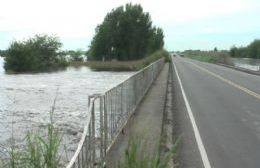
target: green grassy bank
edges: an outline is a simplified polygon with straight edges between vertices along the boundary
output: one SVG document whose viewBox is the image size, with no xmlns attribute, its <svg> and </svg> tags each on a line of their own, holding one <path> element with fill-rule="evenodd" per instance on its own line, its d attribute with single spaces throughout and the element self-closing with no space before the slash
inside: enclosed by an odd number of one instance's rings
<svg viewBox="0 0 260 168">
<path fill-rule="evenodd" d="M 165 58 L 166 61 L 169 60 L 169 54 L 167 51 L 163 50 L 159 50 L 149 56 L 145 57 L 145 58 L 140 60 L 126 61 L 103 61 L 105 62 L 99 61 L 89 61 L 84 63 L 82 62 L 71 62 L 70 65 L 75 66 L 79 66 L 84 65 L 88 66 L 92 69 L 98 71 L 135 71 L 139 70 L 144 67 L 157 60 L 161 58 Z"/>
<path fill-rule="evenodd" d="M 193 59 L 204 62 L 215 63 L 222 63 L 229 64 L 228 58 L 230 57 L 228 53 L 229 52 L 221 51 L 205 51 L 193 50 L 189 50 L 191 51 L 187 51 L 183 52 L 184 56 L 185 57 Z"/>
</svg>

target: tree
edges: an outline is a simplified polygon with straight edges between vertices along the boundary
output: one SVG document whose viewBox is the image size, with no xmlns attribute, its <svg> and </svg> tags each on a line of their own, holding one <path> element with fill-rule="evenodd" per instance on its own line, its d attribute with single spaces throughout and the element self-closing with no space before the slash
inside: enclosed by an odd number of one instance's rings
<svg viewBox="0 0 260 168">
<path fill-rule="evenodd" d="M 5 56 L 5 50 L 0 50 L 0 56 L 3 57 Z"/>
<path fill-rule="evenodd" d="M 65 60 L 58 52 L 62 45 L 62 44 L 57 37 L 44 35 L 36 35 L 36 36 L 25 41 L 15 41 L 11 43 L 9 47 L 6 51 L 5 62 L 4 67 L 6 71 L 23 72 L 36 71 L 40 71 L 49 70 L 55 68 L 61 67 L 66 65 Z"/>
<path fill-rule="evenodd" d="M 70 56 L 73 62 L 74 61 L 81 62 L 85 59 L 83 58 L 84 52 L 81 50 L 79 49 L 75 51 L 72 50 L 68 51 L 68 53 Z"/>
<path fill-rule="evenodd" d="M 229 53 L 231 57 L 236 57 L 237 49 L 234 45 L 233 48 L 232 46 Z"/>
<path fill-rule="evenodd" d="M 249 58 L 260 59 L 260 40 L 254 40 L 254 41 L 250 43 L 247 47 L 242 47 L 236 48 L 238 47 L 232 47 L 230 50 L 230 55 L 233 57 L 245 58 Z"/>
<path fill-rule="evenodd" d="M 162 48 L 164 43 L 162 38 L 164 38 L 162 29 L 154 27 L 152 27 L 152 22 L 149 13 L 145 13 L 140 5 L 133 5 L 130 3 L 125 5 L 125 7 L 121 6 L 113 10 L 107 14 L 102 23 L 96 27 L 95 34 L 91 42 L 90 48 L 88 52 L 90 59 L 101 60 L 110 60 L 114 59 L 121 60 L 128 60 L 139 59 L 144 57 L 154 51 Z"/>
<path fill-rule="evenodd" d="M 163 30 L 160 28 L 156 28 L 155 26 L 152 30 L 152 31 L 149 44 L 149 53 L 151 53 L 155 52 L 155 51 L 163 48 L 164 44 L 164 39 L 163 41 L 164 37 Z"/>
<path fill-rule="evenodd" d="M 260 40 L 254 40 L 248 47 L 248 56 L 251 58 L 260 59 Z"/>
</svg>

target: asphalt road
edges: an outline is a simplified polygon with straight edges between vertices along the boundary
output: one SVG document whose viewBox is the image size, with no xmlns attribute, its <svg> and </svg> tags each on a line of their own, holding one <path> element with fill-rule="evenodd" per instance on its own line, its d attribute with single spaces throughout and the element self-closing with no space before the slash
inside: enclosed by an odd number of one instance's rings
<svg viewBox="0 0 260 168">
<path fill-rule="evenodd" d="M 260 168 L 260 77 L 213 64 L 204 63 L 184 58 L 176 57 L 174 60 L 175 65 L 193 115 L 204 147 L 211 167 L 216 168 Z M 202 158 L 198 159 L 198 155 L 200 156 L 199 148 L 189 150 L 186 146 L 186 152 L 183 152 L 185 157 L 196 154 L 197 158 L 193 159 L 198 163 L 186 163 L 186 167 L 204 167 L 202 163 Z M 183 158 L 184 162 L 191 162 L 192 159 L 187 158 Z M 191 145 L 197 145 L 196 141 L 188 143 Z M 185 165 L 185 163 L 181 163 L 180 165 Z M 186 122 L 190 122 L 190 120 L 186 120 Z M 194 131 L 192 135 L 194 139 Z"/>
</svg>

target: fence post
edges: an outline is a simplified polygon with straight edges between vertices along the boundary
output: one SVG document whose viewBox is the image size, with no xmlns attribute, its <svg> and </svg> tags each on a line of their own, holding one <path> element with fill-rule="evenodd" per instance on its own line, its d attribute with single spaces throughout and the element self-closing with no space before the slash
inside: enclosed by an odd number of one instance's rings
<svg viewBox="0 0 260 168">
<path fill-rule="evenodd" d="M 106 153 L 108 144 L 107 140 L 108 142 L 108 123 L 107 110 L 108 106 L 107 105 L 107 94 L 105 94 L 104 99 L 104 132 L 105 136 L 104 139 L 105 137 L 104 144 L 104 153 L 106 157 Z"/>
<path fill-rule="evenodd" d="M 103 96 L 101 96 L 99 97 L 100 103 L 99 101 L 100 119 L 100 157 L 101 163 L 103 162 L 104 154 L 104 120 L 103 116 L 104 118 L 103 113 Z"/>
<path fill-rule="evenodd" d="M 95 138 L 95 101 L 94 99 L 93 106 L 91 113 L 92 113 L 91 116 L 92 116 L 91 121 L 92 129 L 91 134 L 92 132 L 91 139 L 92 149 L 89 150 L 92 150 L 92 165 L 91 165 L 93 168 L 96 161 L 95 156 L 96 158 L 96 153 L 95 149 L 96 151 Z"/>
</svg>

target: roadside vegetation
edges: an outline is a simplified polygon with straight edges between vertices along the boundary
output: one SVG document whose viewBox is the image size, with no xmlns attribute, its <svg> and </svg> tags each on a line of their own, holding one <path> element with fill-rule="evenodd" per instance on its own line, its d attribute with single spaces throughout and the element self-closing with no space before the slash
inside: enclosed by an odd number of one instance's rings
<svg viewBox="0 0 260 168">
<path fill-rule="evenodd" d="M 184 56 L 189 58 L 194 59 L 205 62 L 216 63 L 220 63 L 231 64 L 231 63 L 228 58 L 230 57 L 243 58 L 247 58 L 260 59 L 260 40 L 255 40 L 248 45 L 249 46 L 243 47 L 236 47 L 234 46 L 228 51 L 225 50 L 219 51 L 215 48 L 215 49 L 211 51 L 191 50 L 187 50 L 182 53 Z"/>
<path fill-rule="evenodd" d="M 148 154 L 143 151 L 142 145 L 144 145 L 141 140 L 135 139 L 130 139 L 128 143 L 128 146 L 125 152 L 123 161 L 120 162 L 118 168 L 177 168 L 177 164 L 170 163 L 173 158 L 177 156 L 177 149 L 180 139 L 177 140 L 173 145 L 170 151 L 169 151 L 165 153 L 157 154 L 158 155 L 152 157 Z"/>
<path fill-rule="evenodd" d="M 20 149 L 15 145 L 13 134 L 12 137 L 11 147 L 8 153 L 9 155 L 7 159 L 0 159 L 0 167 L 2 166 L 8 168 L 58 168 L 60 165 L 61 154 L 59 152 L 61 145 L 62 136 L 60 132 L 55 128 L 53 120 L 53 115 L 55 108 L 55 106 L 57 95 L 55 99 L 50 114 L 50 123 L 48 123 L 46 130 L 37 131 L 33 132 L 33 131 L 28 132 L 25 138 L 25 145 L 24 149 Z"/>
<path fill-rule="evenodd" d="M 229 63 L 228 59 L 229 55 L 228 51 L 217 51 L 216 49 L 212 51 L 190 50 L 187 50 L 183 52 L 184 57 L 185 57 L 197 60 L 204 62 L 217 63 L 222 63 L 229 64 Z"/>
<path fill-rule="evenodd" d="M 260 40 L 256 39 L 258 40 L 255 40 L 248 45 L 249 46 L 243 47 L 237 47 L 233 46 L 230 50 L 230 56 L 232 57 L 245 58 L 249 58 L 260 59 Z"/>
<path fill-rule="evenodd" d="M 8 48 L 5 53 L 5 58 L 4 69 L 8 72 L 35 72 L 46 71 L 60 68 L 65 67 L 67 63 L 63 55 L 59 54 L 60 49 L 62 46 L 62 44 L 58 38 L 54 36 L 42 35 L 37 35 L 24 41 L 16 41 L 12 42 Z"/>
</svg>

